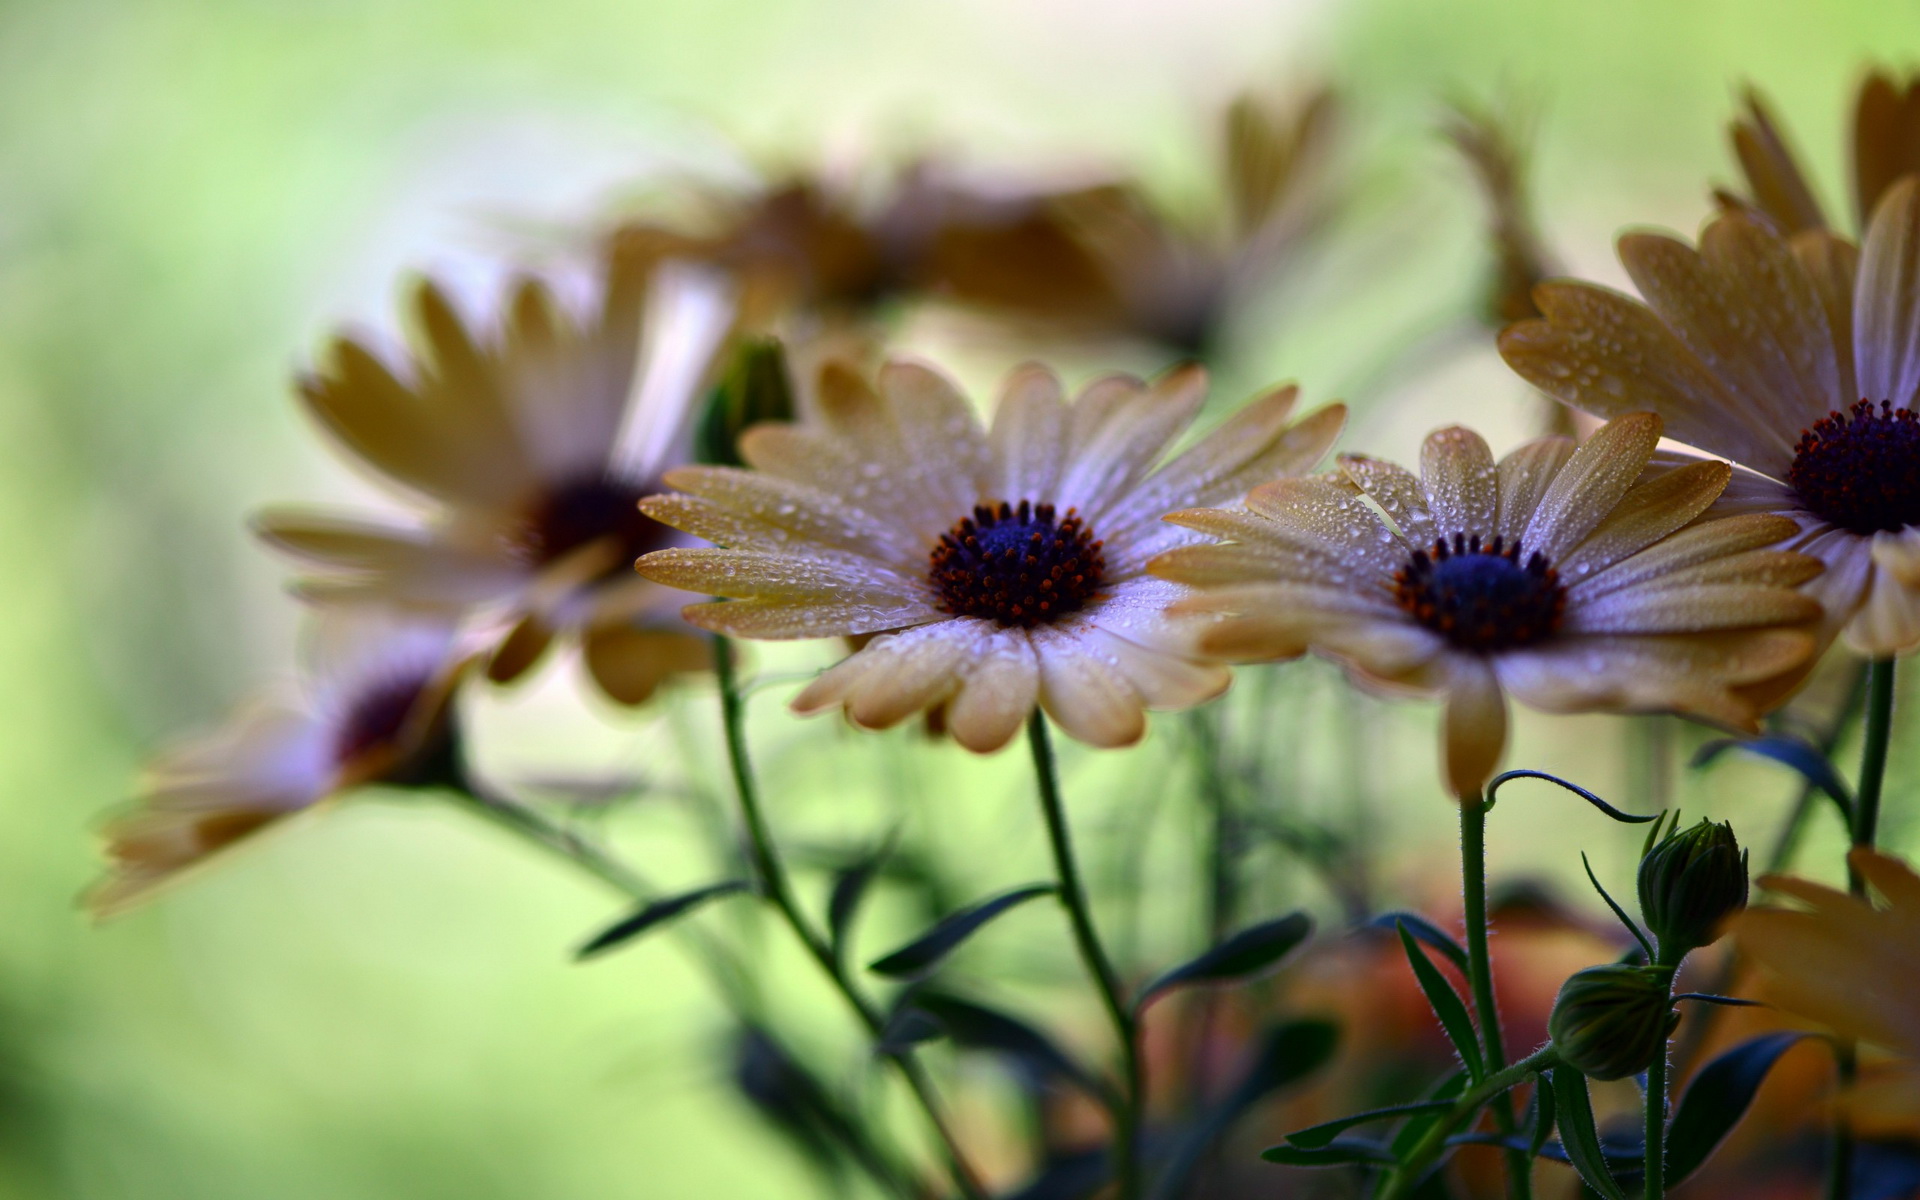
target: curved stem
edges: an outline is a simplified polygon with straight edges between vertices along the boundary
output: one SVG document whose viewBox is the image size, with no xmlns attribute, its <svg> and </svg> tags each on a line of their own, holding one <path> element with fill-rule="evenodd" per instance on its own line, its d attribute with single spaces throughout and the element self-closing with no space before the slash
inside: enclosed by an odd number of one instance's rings
<svg viewBox="0 0 1920 1200">
<path fill-rule="evenodd" d="M 1489 804 L 1478 794 L 1460 800 L 1463 887 L 1469 983 L 1482 1042 L 1482 1051 L 1488 1073 L 1497 1074 L 1506 1064 L 1489 953 L 1486 891 L 1485 820 Z M 1531 1200 L 1531 1164 L 1523 1150 L 1507 1150 L 1508 1194 L 1514 1200 Z M 1503 1093 L 1492 1102 L 1495 1121 L 1502 1133 L 1511 1133 L 1516 1126 L 1511 1100 Z"/>
<path fill-rule="evenodd" d="M 1119 1200 L 1132 1200 L 1139 1195 L 1139 1167 L 1137 1149 L 1143 1077 L 1136 1019 L 1120 990 L 1120 984 L 1095 927 L 1072 848 L 1069 829 L 1060 794 L 1057 771 L 1044 714 L 1036 708 L 1029 720 L 1028 730 L 1038 789 L 1059 883 L 1059 895 L 1068 913 L 1077 949 L 1107 1011 L 1122 1049 L 1125 1084 L 1115 1116 L 1114 1164 Z"/>
<path fill-rule="evenodd" d="M 885 1023 L 883 1015 L 860 991 L 827 940 L 815 929 L 800 907 L 762 810 L 745 738 L 743 698 L 739 690 L 729 640 L 715 634 L 712 641 L 729 762 L 752 855 L 764 896 L 844 999 L 876 1045 L 881 1040 Z M 987 1192 L 967 1160 L 948 1121 L 930 1079 L 911 1048 L 888 1053 L 940 1140 L 954 1184 L 971 1200 L 986 1200 Z"/>
<path fill-rule="evenodd" d="M 1399 1200 L 1420 1183 L 1455 1131 L 1481 1107 L 1491 1101 L 1501 1098 L 1531 1075 L 1545 1070 L 1558 1060 L 1554 1048 L 1549 1044 L 1517 1063 L 1495 1072 L 1460 1096 L 1453 1106 L 1409 1150 L 1405 1159 L 1387 1177 L 1377 1195 L 1377 1200 Z"/>
<path fill-rule="evenodd" d="M 1862 759 L 1855 791 L 1851 843 L 1854 848 L 1873 847 L 1876 841 L 1885 771 L 1890 743 L 1895 690 L 1897 659 L 1885 658 L 1872 660 L 1868 667 Z M 1829 1200 L 1848 1200 L 1852 1193 L 1854 1138 L 1843 1116 L 1834 1125 L 1832 1154 L 1829 1162 L 1826 1194 Z M 1851 1085 L 1857 1072 L 1857 1052 L 1851 1041 L 1836 1043 L 1836 1085 L 1843 1089 Z M 1849 863 L 1849 889 L 1854 896 L 1865 896 L 1866 882 Z"/>
</svg>

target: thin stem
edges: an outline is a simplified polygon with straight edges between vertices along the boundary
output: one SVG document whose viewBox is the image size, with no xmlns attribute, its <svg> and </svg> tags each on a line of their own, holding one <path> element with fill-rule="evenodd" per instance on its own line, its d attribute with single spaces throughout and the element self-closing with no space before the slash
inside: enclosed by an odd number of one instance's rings
<svg viewBox="0 0 1920 1200">
<path fill-rule="evenodd" d="M 1477 1017 L 1486 1067 L 1490 1073 L 1498 1073 L 1506 1064 L 1489 953 L 1486 896 L 1485 820 L 1488 805 L 1480 794 L 1461 798 L 1461 850 L 1469 983 Z M 1514 1200 L 1531 1200 L 1531 1164 L 1523 1150 L 1507 1150 L 1508 1194 Z M 1516 1125 L 1511 1099 L 1503 1094 L 1492 1103 L 1495 1121 L 1502 1133 L 1511 1133 Z"/>
<path fill-rule="evenodd" d="M 1143 1087 L 1143 1072 L 1136 1019 L 1121 991 L 1119 981 L 1097 933 L 1072 848 L 1045 716 L 1037 708 L 1029 719 L 1028 732 L 1040 799 L 1059 884 L 1059 895 L 1068 914 L 1078 951 L 1107 1011 L 1122 1050 L 1125 1084 L 1115 1116 L 1114 1161 L 1119 1200 L 1134 1200 L 1139 1194 L 1139 1166 L 1136 1146 Z"/>
<path fill-rule="evenodd" d="M 1876 842 L 1884 780 L 1890 742 L 1896 678 L 1896 658 L 1882 658 L 1871 661 L 1868 668 L 1862 759 L 1855 791 L 1851 843 L 1854 848 L 1871 848 Z M 1843 1115 L 1835 1120 L 1827 1183 L 1828 1200 L 1847 1200 L 1852 1194 L 1854 1136 Z M 1857 1050 L 1852 1040 L 1836 1043 L 1836 1086 L 1843 1090 L 1852 1084 L 1857 1072 Z M 1856 896 L 1865 896 L 1866 882 L 1849 862 L 1849 891 Z"/>
<path fill-rule="evenodd" d="M 1662 1038 L 1658 1053 L 1647 1068 L 1644 1104 L 1644 1187 L 1642 1200 L 1664 1200 L 1666 1181 L 1666 1126 L 1669 1097 L 1669 1069 L 1670 1038 Z M 1662 962 L 1667 990 L 1671 996 L 1672 979 L 1678 963 Z"/>
<path fill-rule="evenodd" d="M 1432 1164 L 1446 1148 L 1447 1141 L 1463 1123 L 1488 1102 L 1506 1097 L 1508 1092 L 1531 1075 L 1547 1069 L 1557 1061 L 1556 1051 L 1549 1044 L 1517 1063 L 1493 1073 L 1458 1098 L 1452 1107 L 1409 1150 L 1405 1158 L 1384 1181 L 1376 1200 L 1400 1200 L 1422 1181 Z"/>
<path fill-rule="evenodd" d="M 861 993 L 826 939 L 816 930 L 801 909 L 761 807 L 745 737 L 743 698 L 739 690 L 729 639 L 716 635 L 713 639 L 714 660 L 729 760 L 751 852 L 764 895 L 847 1003 L 877 1045 L 883 1035 L 885 1019 L 878 1009 Z M 887 1054 L 908 1085 L 941 1144 L 955 1183 L 969 1200 L 988 1200 L 986 1191 L 962 1151 L 929 1078 L 912 1049 L 901 1049 Z"/>
</svg>

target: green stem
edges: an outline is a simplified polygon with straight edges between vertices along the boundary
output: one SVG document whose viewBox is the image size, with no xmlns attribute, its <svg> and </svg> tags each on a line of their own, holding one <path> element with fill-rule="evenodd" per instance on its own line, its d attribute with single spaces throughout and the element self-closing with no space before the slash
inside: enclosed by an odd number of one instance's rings
<svg viewBox="0 0 1920 1200">
<path fill-rule="evenodd" d="M 1657 1054 L 1647 1069 L 1644 1102 L 1644 1154 L 1643 1163 L 1644 1181 L 1643 1200 L 1665 1200 L 1666 1136 L 1669 1101 L 1669 1060 L 1671 1040 L 1663 1037 Z M 1667 990 L 1671 995 L 1672 981 L 1679 962 L 1662 962 L 1660 966 L 1664 972 Z M 1668 1008 L 1671 1012 L 1671 999 Z"/>
<path fill-rule="evenodd" d="M 1400 1200 L 1421 1182 L 1434 1162 L 1446 1148 L 1447 1141 L 1462 1124 L 1487 1103 L 1503 1097 L 1530 1075 L 1543 1071 L 1558 1061 L 1556 1053 L 1549 1044 L 1517 1063 L 1493 1073 L 1460 1096 L 1453 1105 L 1409 1150 L 1404 1160 L 1389 1174 L 1377 1196 L 1377 1200 Z"/>
<path fill-rule="evenodd" d="M 1862 759 L 1855 791 L 1851 844 L 1855 849 L 1875 846 L 1892 726 L 1897 660 L 1890 657 L 1872 660 L 1868 668 Z M 1826 1194 L 1830 1200 L 1848 1200 L 1852 1193 L 1854 1138 L 1843 1116 L 1835 1120 Z M 1836 1084 L 1841 1090 L 1851 1086 L 1857 1072 L 1857 1051 L 1851 1040 L 1836 1044 Z M 1866 895 L 1865 881 L 1849 862 L 1849 891 L 1856 896 Z"/>
<path fill-rule="evenodd" d="M 1077 949 L 1107 1011 L 1122 1050 L 1125 1084 L 1115 1116 L 1114 1169 L 1118 1185 L 1117 1200 L 1134 1200 L 1139 1194 L 1139 1169 L 1137 1143 L 1143 1088 L 1143 1072 L 1136 1019 L 1121 991 L 1119 981 L 1097 933 L 1072 848 L 1069 829 L 1061 797 L 1056 766 L 1044 714 L 1036 709 L 1028 721 L 1029 739 L 1043 814 L 1046 823 L 1063 905 L 1067 910 Z"/>
<path fill-rule="evenodd" d="M 1489 953 L 1486 896 L 1485 818 L 1489 806 L 1479 794 L 1460 799 L 1464 916 L 1467 940 L 1469 984 L 1478 1021 L 1485 1064 L 1489 1073 L 1498 1073 L 1506 1064 Z M 1508 1194 L 1513 1200 L 1531 1200 L 1531 1164 L 1523 1150 L 1507 1150 Z M 1503 1093 L 1493 1103 L 1494 1118 L 1501 1133 L 1512 1133 L 1516 1123 L 1510 1098 Z"/>
<path fill-rule="evenodd" d="M 885 1020 L 880 1011 L 860 992 L 839 957 L 802 911 L 762 810 L 745 738 L 743 698 L 739 690 L 729 639 L 716 635 L 713 639 L 714 660 L 730 766 L 754 862 L 766 901 L 774 907 L 802 946 L 842 996 L 876 1045 L 883 1035 Z M 962 1151 L 929 1078 L 912 1049 L 903 1049 L 886 1055 L 899 1070 L 941 1144 L 954 1182 L 969 1200 L 987 1200 L 987 1193 Z"/>
</svg>

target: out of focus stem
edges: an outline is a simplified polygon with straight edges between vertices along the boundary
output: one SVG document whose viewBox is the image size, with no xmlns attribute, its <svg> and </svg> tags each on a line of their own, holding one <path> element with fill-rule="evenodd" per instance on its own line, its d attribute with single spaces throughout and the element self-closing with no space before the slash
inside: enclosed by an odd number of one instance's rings
<svg viewBox="0 0 1920 1200">
<path fill-rule="evenodd" d="M 1122 991 L 1109 957 L 1099 937 L 1076 862 L 1058 780 L 1057 770 L 1044 714 L 1036 708 L 1029 720 L 1028 730 L 1040 801 L 1055 865 L 1060 899 L 1068 914 L 1077 950 L 1108 1014 L 1121 1047 L 1125 1081 L 1115 1115 L 1115 1133 L 1112 1152 L 1118 1200 L 1136 1200 L 1140 1190 L 1138 1139 L 1144 1080 L 1136 1018 Z"/>
<path fill-rule="evenodd" d="M 855 985 L 844 964 L 802 911 L 762 810 L 745 738 L 744 704 L 735 672 L 732 648 L 727 638 L 716 635 L 711 639 L 728 755 L 743 820 L 764 899 L 774 907 L 800 943 L 845 1000 L 876 1045 L 882 1040 L 885 1022 L 882 1014 Z M 955 1185 L 970 1200 L 987 1200 L 986 1190 L 964 1155 L 930 1080 L 911 1047 L 887 1053 L 905 1080 L 941 1144 Z"/>
<path fill-rule="evenodd" d="M 1872 848 L 1876 842 L 1894 707 L 1897 660 L 1891 657 L 1872 660 L 1868 668 L 1861 766 L 1855 790 L 1851 844 L 1853 848 Z M 1833 1149 L 1829 1164 L 1826 1194 L 1830 1200 L 1848 1200 L 1852 1194 L 1854 1139 L 1844 1115 L 1836 1117 L 1833 1133 Z M 1852 1084 L 1857 1072 L 1857 1049 L 1849 1039 L 1836 1044 L 1836 1084 L 1842 1090 Z M 1852 895 L 1865 896 L 1865 880 L 1849 862 L 1849 884 Z"/>
<path fill-rule="evenodd" d="M 1468 980 L 1477 1017 L 1486 1069 L 1490 1075 L 1499 1073 L 1506 1064 L 1490 960 L 1486 896 L 1485 822 L 1489 803 L 1478 793 L 1460 799 L 1462 868 L 1465 928 L 1468 957 Z M 1508 1149 L 1505 1154 L 1508 1177 L 1508 1195 L 1514 1200 L 1531 1200 L 1531 1163 L 1523 1150 Z M 1504 1091 L 1490 1102 L 1495 1121 L 1502 1134 L 1511 1134 L 1516 1127 L 1511 1099 Z"/>
<path fill-rule="evenodd" d="M 1506 1097 L 1510 1090 L 1534 1074 L 1546 1071 L 1558 1061 L 1556 1050 L 1549 1044 L 1519 1062 L 1491 1074 L 1461 1095 L 1452 1106 L 1412 1147 L 1401 1164 L 1388 1175 L 1377 1194 L 1376 1200 L 1402 1200 L 1420 1184 L 1459 1127 L 1483 1106 L 1496 1099 Z"/>
</svg>

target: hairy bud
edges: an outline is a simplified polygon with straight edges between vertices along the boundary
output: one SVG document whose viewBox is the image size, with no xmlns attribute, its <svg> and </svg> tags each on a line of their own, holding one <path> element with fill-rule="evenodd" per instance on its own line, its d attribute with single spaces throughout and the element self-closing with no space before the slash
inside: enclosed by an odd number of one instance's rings
<svg viewBox="0 0 1920 1200">
<path fill-rule="evenodd" d="M 1591 1078 L 1610 1081 L 1645 1071 L 1663 1050 L 1673 1024 L 1669 972 L 1620 964 L 1610 964 L 1581 970 L 1567 979 L 1558 995 L 1548 1025 L 1553 1046 L 1563 1060 Z"/>
<path fill-rule="evenodd" d="M 1704 820 L 1688 829 L 1672 831 L 1644 854 L 1638 873 L 1638 890 L 1642 915 L 1658 942 L 1661 959 L 1669 965 L 1677 964 L 1687 953 L 1715 942 L 1726 920 L 1746 907 L 1749 888 L 1746 855 L 1737 842 L 1729 824 Z"/>
</svg>

